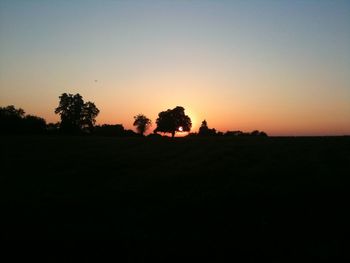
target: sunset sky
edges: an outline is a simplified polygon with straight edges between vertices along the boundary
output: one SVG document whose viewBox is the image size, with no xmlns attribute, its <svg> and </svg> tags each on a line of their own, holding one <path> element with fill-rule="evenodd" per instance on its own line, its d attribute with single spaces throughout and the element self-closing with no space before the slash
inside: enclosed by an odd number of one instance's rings
<svg viewBox="0 0 350 263">
<path fill-rule="evenodd" d="M 58 96 L 63 93 L 80 93 L 86 101 L 93 101 L 101 111 L 97 123 L 122 124 L 127 128 L 132 128 L 133 116 L 141 112 L 156 122 L 158 112 L 178 106 L 183 106 L 193 122 L 193 131 L 197 131 L 202 120 L 206 119 L 210 128 L 215 128 L 222 131 L 233 130 L 251 131 L 255 129 L 262 130 L 271 135 L 339 135 L 350 134 L 350 1 L 295 0 L 288 1 L 266 0 L 208 1 L 204 0 L 150 1 L 26 0 L 0 0 L 0 106 L 14 105 L 23 108 L 27 113 L 44 117 L 49 123 L 60 120 L 53 112 L 58 103 Z"/>
</svg>

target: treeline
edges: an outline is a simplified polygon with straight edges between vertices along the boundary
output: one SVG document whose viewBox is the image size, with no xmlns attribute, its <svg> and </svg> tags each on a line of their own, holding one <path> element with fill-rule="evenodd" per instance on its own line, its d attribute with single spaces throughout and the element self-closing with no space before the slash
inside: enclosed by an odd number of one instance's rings
<svg viewBox="0 0 350 263">
<path fill-rule="evenodd" d="M 201 125 L 199 129 L 198 133 L 191 133 L 187 136 L 206 136 L 204 137 L 211 136 L 257 136 L 266 137 L 268 136 L 265 132 L 257 130 L 255 130 L 251 132 L 243 132 L 239 130 L 237 131 L 228 131 L 224 133 L 220 131 L 216 131 L 216 129 L 214 128 L 209 128 L 206 120 L 204 120 Z"/>
<path fill-rule="evenodd" d="M 110 124 L 95 125 L 97 117 L 100 111 L 92 101 L 84 102 L 83 97 L 79 94 L 71 94 L 63 93 L 59 98 L 59 104 L 55 111 L 60 117 L 60 122 L 56 123 L 48 123 L 41 117 L 30 115 L 26 115 L 23 109 L 14 107 L 13 105 L 5 107 L 0 107 L 0 134 L 51 134 L 90 135 L 107 136 L 126 137 L 143 136 L 149 130 L 152 125 L 152 120 L 140 113 L 134 117 L 134 125 L 137 132 L 130 130 L 124 128 L 122 124 L 108 125 Z M 190 117 L 185 114 L 185 109 L 180 106 L 174 107 L 176 108 L 160 112 L 156 121 L 156 127 L 152 133 L 147 136 L 152 137 L 162 137 L 159 133 L 166 134 L 170 134 L 173 138 L 177 132 L 191 132 L 192 124 Z M 213 128 L 209 128 L 207 123 L 204 119 L 198 133 L 188 133 L 188 137 L 199 136 L 205 137 L 210 136 L 268 136 L 265 132 L 256 130 L 250 133 L 246 133 L 241 131 L 228 131 L 224 133 Z"/>
<path fill-rule="evenodd" d="M 24 110 L 20 108 L 17 109 L 13 106 L 8 106 L 6 107 L 0 107 L 0 133 L 5 134 L 42 134 L 46 132 L 48 128 L 46 122 L 43 118 L 31 115 L 26 115 Z"/>
<path fill-rule="evenodd" d="M 54 123 L 47 123 L 43 118 L 36 116 L 30 115 L 26 115 L 24 110 L 11 105 L 12 106 L 0 107 L 0 134 L 70 134 L 85 135 L 89 134 L 92 135 L 125 137 L 139 136 L 141 135 L 131 130 L 125 129 L 122 124 L 110 125 L 106 124 L 102 125 L 95 125 L 88 130 L 84 129 L 80 130 L 72 129 L 66 129 L 65 125 L 62 125 L 62 122 Z"/>
</svg>

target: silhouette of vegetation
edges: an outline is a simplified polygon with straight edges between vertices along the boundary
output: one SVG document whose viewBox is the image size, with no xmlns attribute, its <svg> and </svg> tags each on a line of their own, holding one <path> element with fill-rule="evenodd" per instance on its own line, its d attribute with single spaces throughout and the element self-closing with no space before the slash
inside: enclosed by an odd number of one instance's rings
<svg viewBox="0 0 350 263">
<path fill-rule="evenodd" d="M 24 110 L 20 108 L 16 109 L 15 106 L 11 105 L 10 106 L 4 107 L 0 107 L 0 116 L 3 118 L 15 118 L 19 119 L 24 117 L 25 116 L 25 112 Z"/>
<path fill-rule="evenodd" d="M 6 107 L 0 107 L 0 134 L 60 134 L 88 134 L 101 136 L 134 137 L 139 135 L 143 136 L 152 124 L 151 120 L 143 114 L 135 115 L 133 124 L 136 128 L 138 134 L 131 130 L 125 130 L 122 124 L 111 125 L 107 124 L 99 125 L 95 126 L 96 118 L 100 111 L 93 102 L 84 102 L 83 97 L 79 94 L 71 94 L 63 93 L 59 98 L 59 106 L 55 109 L 55 113 L 60 115 L 61 122 L 47 124 L 43 118 L 31 115 L 26 115 L 24 110 L 11 105 Z M 185 109 L 180 106 L 174 107 L 176 108 L 160 112 L 156 121 L 157 126 L 150 138 L 157 138 L 161 137 L 157 132 L 166 133 L 170 133 L 173 138 L 177 132 L 190 132 L 192 125 L 191 120 L 189 116 L 185 115 Z M 206 120 L 204 120 L 199 129 L 198 133 L 188 133 L 186 137 L 226 136 L 231 137 L 243 136 L 248 137 L 266 137 L 268 136 L 264 131 L 255 130 L 249 133 L 240 131 L 228 131 L 224 133 L 216 130 L 215 128 L 209 128 Z"/>
<path fill-rule="evenodd" d="M 123 126 L 124 125 L 119 124 L 111 125 L 106 124 L 102 125 L 99 125 L 95 126 L 94 131 L 94 135 L 105 136 L 112 136 L 121 137 L 125 135 L 125 130 Z"/>
<path fill-rule="evenodd" d="M 83 104 L 82 121 L 82 130 L 90 133 L 91 132 L 93 131 L 94 126 L 96 122 L 96 120 L 95 120 L 98 115 L 100 111 L 99 110 L 95 105 L 95 104 L 91 102 L 87 102 Z"/>
<path fill-rule="evenodd" d="M 6 133 L 4 134 L 11 133 L 20 133 L 22 129 L 23 123 L 23 118 L 25 114 L 24 110 L 20 108 L 16 109 L 13 105 L 5 107 L 0 107 L 0 129 L 1 133 Z"/>
<path fill-rule="evenodd" d="M 137 133 L 136 133 L 132 130 L 131 129 L 127 129 L 126 131 L 125 129 L 124 136 L 127 137 L 138 137 L 141 135 Z"/>
<path fill-rule="evenodd" d="M 159 113 L 156 121 L 157 127 L 154 131 L 155 133 L 159 132 L 166 133 L 171 133 L 172 137 L 174 137 L 176 132 L 181 131 L 185 132 L 189 132 L 191 129 L 192 125 L 190 117 L 184 114 L 185 109 L 182 107 L 178 106 L 173 109 L 169 109 L 165 111 Z"/>
<path fill-rule="evenodd" d="M 43 118 L 31 115 L 28 115 L 23 118 L 23 133 L 27 134 L 31 134 L 44 133 L 46 130 L 46 122 Z"/>
<path fill-rule="evenodd" d="M 266 137 L 268 136 L 265 132 L 257 130 L 254 130 L 254 131 L 250 133 L 246 132 L 243 132 L 239 130 L 235 131 L 228 131 L 224 133 L 219 131 L 217 132 L 215 128 L 209 129 L 208 125 L 206 120 L 204 120 L 201 125 L 199 129 L 198 133 L 191 133 L 186 137 L 206 136 L 218 136 L 239 137 L 243 136 L 248 137 L 255 137 L 257 136 L 262 137 Z"/>
<path fill-rule="evenodd" d="M 149 128 L 152 124 L 151 120 L 144 115 L 143 114 L 139 114 L 136 116 L 134 116 L 134 121 L 133 125 L 136 126 L 137 131 L 143 136 L 144 134 Z"/>
<path fill-rule="evenodd" d="M 25 111 L 20 108 L 16 108 L 12 105 L 5 107 L 0 107 L 0 134 L 38 134 L 46 132 L 46 121 L 42 118 L 36 116 L 30 115 L 25 115 Z"/>
<path fill-rule="evenodd" d="M 223 134 L 226 136 L 242 136 L 247 135 L 247 134 L 243 132 L 238 130 L 239 131 L 228 131 Z"/>
<path fill-rule="evenodd" d="M 269 136 L 265 132 L 256 130 L 250 133 L 248 132 L 244 132 L 237 130 L 239 131 L 228 131 L 223 134 L 225 136 L 231 136 L 235 137 L 238 136 L 253 137 L 257 137 L 257 136 L 261 137 L 265 137 Z"/>
<path fill-rule="evenodd" d="M 138 136 L 138 134 L 131 130 L 125 130 L 122 124 L 108 125 L 110 124 L 104 124 L 100 126 L 100 125 L 95 126 L 93 131 L 93 135 L 101 136 L 105 136 L 124 137 L 133 137 Z"/>
<path fill-rule="evenodd" d="M 267 134 L 265 132 L 257 130 L 255 130 L 252 132 L 251 133 L 252 136 L 256 136 L 267 137 Z"/>
<path fill-rule="evenodd" d="M 155 133 L 151 133 L 146 137 L 148 138 L 155 139 L 159 139 L 163 137 L 159 134 Z"/>
<path fill-rule="evenodd" d="M 60 123 L 58 122 L 56 123 L 51 123 L 47 124 L 46 128 L 47 130 L 48 134 L 57 134 L 59 133 Z"/>
<path fill-rule="evenodd" d="M 87 133 L 91 133 L 93 129 L 95 123 L 95 119 L 99 113 L 99 111 L 95 104 L 91 102 L 84 103 L 83 97 L 79 94 L 71 94 L 63 93 L 59 98 L 59 106 L 55 109 L 55 113 L 60 115 L 61 121 L 60 126 L 60 130 L 64 133 L 73 134 L 77 134 L 83 132 Z"/>
<path fill-rule="evenodd" d="M 95 125 L 95 119 L 99 111 L 93 103 L 85 103 L 80 95 L 65 95 L 57 111 L 61 116 L 61 123 L 46 123 L 44 119 L 31 115 L 26 115 L 24 110 L 13 106 L 0 107 L 0 134 L 58 134 L 61 129 L 74 133 L 91 135 L 88 139 L 81 136 L 0 136 L 1 178 L 0 191 L 1 225 L 5 226 L 0 233 L 1 239 L 64 239 L 75 240 L 108 239 L 137 240 L 141 239 L 168 240 L 200 239 L 213 250 L 218 249 L 217 240 L 231 239 L 247 255 L 256 253 L 258 262 L 262 254 L 270 256 L 276 261 L 284 262 L 286 252 L 299 258 L 322 259 L 330 261 L 341 253 L 337 246 L 344 247 L 347 241 L 343 230 L 348 228 L 350 217 L 345 209 L 348 199 L 347 176 L 350 172 L 349 161 L 350 137 L 294 138 L 268 138 L 265 132 L 257 130 L 250 132 L 234 131 L 218 132 L 204 120 L 198 132 L 176 141 L 156 133 L 143 137 L 149 123 L 144 115 L 136 115 L 134 123 L 139 133 L 124 128 L 122 124 L 108 125 Z M 159 113 L 155 132 L 171 133 L 174 138 L 176 131 L 191 131 L 191 121 L 181 106 Z M 163 256 L 164 261 L 170 257 Z"/>
<path fill-rule="evenodd" d="M 209 129 L 208 124 L 207 126 L 207 122 L 205 119 L 202 123 L 200 128 L 199 129 L 198 135 L 201 136 L 213 136 L 217 135 L 216 130 L 216 129 L 212 128 L 214 129 Z"/>
</svg>

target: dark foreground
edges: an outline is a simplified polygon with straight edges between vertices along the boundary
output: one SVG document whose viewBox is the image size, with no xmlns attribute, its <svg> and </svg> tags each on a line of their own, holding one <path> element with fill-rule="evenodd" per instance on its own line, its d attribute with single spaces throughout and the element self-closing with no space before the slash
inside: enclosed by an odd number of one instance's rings
<svg viewBox="0 0 350 263">
<path fill-rule="evenodd" d="M 249 259 L 269 258 L 277 261 L 297 258 L 323 260 L 348 257 L 349 221 L 350 137 L 320 138 L 183 138 L 173 140 L 141 138 L 124 139 L 83 137 L 24 137 L 8 136 L 0 138 L 1 160 L 0 192 L 1 218 L 1 239 L 19 239 L 34 240 L 47 239 L 75 240 L 106 239 L 121 240 L 126 243 L 135 240 L 160 241 L 179 240 L 199 244 L 202 249 L 190 249 L 196 254 L 218 260 L 228 251 L 235 251 Z M 157 251 L 145 249 L 135 257 L 143 259 L 154 256 L 169 261 L 169 254 L 177 254 L 175 244 Z"/>
</svg>

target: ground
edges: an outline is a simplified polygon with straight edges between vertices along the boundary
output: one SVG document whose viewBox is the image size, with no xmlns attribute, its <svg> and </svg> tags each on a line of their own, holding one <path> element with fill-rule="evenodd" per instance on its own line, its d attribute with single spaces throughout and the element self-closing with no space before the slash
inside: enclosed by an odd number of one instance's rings
<svg viewBox="0 0 350 263">
<path fill-rule="evenodd" d="M 1 236 L 2 240 L 25 239 L 96 240 L 96 239 L 161 241 L 187 240 L 202 244 L 205 250 L 198 252 L 216 259 L 227 249 L 233 248 L 248 257 L 280 259 L 304 257 L 308 259 L 327 260 L 346 256 L 350 217 L 348 209 L 350 164 L 350 137 L 258 138 L 251 137 L 233 138 L 222 137 L 204 138 L 138 138 L 29 136 L 1 136 L 0 140 L 1 160 L 0 192 L 1 218 Z M 163 250 L 156 255 L 165 257 L 169 251 Z M 148 257 L 148 252 L 143 251 L 139 257 Z"/>
</svg>

